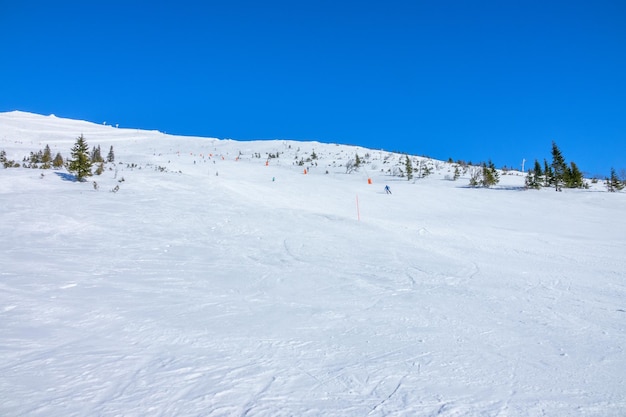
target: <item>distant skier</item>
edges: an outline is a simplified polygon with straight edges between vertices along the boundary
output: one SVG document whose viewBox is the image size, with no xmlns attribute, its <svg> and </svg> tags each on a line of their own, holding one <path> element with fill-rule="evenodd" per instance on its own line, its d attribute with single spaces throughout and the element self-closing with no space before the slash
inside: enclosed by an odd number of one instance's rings
<svg viewBox="0 0 626 417">
<path fill-rule="evenodd" d="M 387 184 L 384 189 L 387 195 L 388 194 L 392 194 L 389 186 Z"/>
</svg>

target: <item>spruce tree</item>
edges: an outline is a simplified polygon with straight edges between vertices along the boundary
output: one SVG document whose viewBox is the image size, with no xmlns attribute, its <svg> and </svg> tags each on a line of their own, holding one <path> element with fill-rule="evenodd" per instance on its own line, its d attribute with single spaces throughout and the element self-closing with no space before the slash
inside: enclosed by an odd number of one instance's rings
<svg viewBox="0 0 626 417">
<path fill-rule="evenodd" d="M 473 167 L 471 168 L 469 185 L 472 187 L 477 187 L 481 185 L 482 185 L 482 175 L 483 171 L 482 167 L 478 168 Z"/>
<path fill-rule="evenodd" d="M 499 183 L 499 174 L 495 166 L 490 159 L 488 163 L 482 163 L 478 168 L 474 168 L 470 177 L 470 181 L 469 185 L 473 187 L 479 187 L 477 186 L 488 188 Z"/>
<path fill-rule="evenodd" d="M 96 148 L 95 145 L 92 150 L 91 157 L 91 161 L 94 163 L 103 162 L 103 157 L 102 159 L 100 146 L 99 144 Z"/>
<path fill-rule="evenodd" d="M 624 183 L 621 181 L 619 179 L 614 168 L 611 168 L 611 171 L 610 178 L 607 179 L 606 183 L 608 191 L 613 192 L 622 190 L 624 187 Z"/>
<path fill-rule="evenodd" d="M 40 163 L 43 156 L 43 152 L 41 150 L 36 153 L 35 153 L 31 151 L 30 153 L 29 160 L 30 164 L 28 165 L 32 168 L 37 168 L 37 164 Z"/>
<path fill-rule="evenodd" d="M 584 186 L 583 175 L 574 162 L 571 162 L 568 170 L 567 179 L 567 187 L 572 188 L 581 188 Z"/>
<path fill-rule="evenodd" d="M 493 162 L 490 159 L 487 164 L 483 163 L 482 168 L 482 186 L 487 187 L 487 188 L 497 184 L 499 181 L 499 175 L 497 171 Z"/>
<path fill-rule="evenodd" d="M 112 163 L 113 163 L 115 158 L 114 155 L 113 146 L 111 146 L 107 158 L 107 162 Z"/>
<path fill-rule="evenodd" d="M 568 168 L 565 162 L 565 160 L 560 150 L 555 142 L 553 140 L 552 145 L 552 162 L 551 166 L 553 170 L 553 179 L 556 191 L 560 190 L 560 185 L 564 184 L 568 174 Z"/>
<path fill-rule="evenodd" d="M 63 158 L 60 153 L 57 153 L 55 157 L 52 162 L 52 166 L 55 168 L 60 168 L 63 166 L 64 162 Z"/>
<path fill-rule="evenodd" d="M 412 180 L 413 176 L 413 170 L 411 161 L 407 154 L 406 156 L 405 154 L 405 167 L 408 181 Z"/>
<path fill-rule="evenodd" d="M 91 169 L 92 167 L 92 162 L 89 156 L 89 149 L 86 141 L 82 134 L 78 138 L 71 152 L 72 159 L 69 164 L 68 171 L 76 174 L 77 181 L 85 181 L 85 178 L 92 175 Z"/>
<path fill-rule="evenodd" d="M 534 168 L 528 171 L 527 178 L 526 176 L 525 184 L 527 188 L 537 189 L 541 188 L 543 181 L 543 174 L 542 170 L 541 165 L 538 160 L 535 160 Z"/>
<path fill-rule="evenodd" d="M 6 155 L 6 151 L 4 150 L 0 150 L 0 165 L 4 167 L 5 168 L 19 167 L 20 165 L 13 160 L 8 160 Z"/>
<path fill-rule="evenodd" d="M 49 145 L 46 145 L 46 146 L 43 152 L 42 159 L 42 163 L 45 165 L 43 166 L 45 169 L 49 169 L 52 161 L 51 151 Z"/>
<path fill-rule="evenodd" d="M 551 167 L 548 163 L 546 159 L 544 159 L 544 180 L 543 185 L 544 187 L 548 187 L 552 185 L 553 181 L 553 172 Z"/>
<path fill-rule="evenodd" d="M 535 174 L 537 182 L 537 185 L 540 187 L 544 180 L 544 173 L 542 169 L 541 165 L 538 160 L 535 160 L 534 169 Z"/>
<path fill-rule="evenodd" d="M 460 178 L 461 173 L 458 165 L 455 165 L 454 169 L 454 173 L 453 180 L 455 181 Z"/>
</svg>

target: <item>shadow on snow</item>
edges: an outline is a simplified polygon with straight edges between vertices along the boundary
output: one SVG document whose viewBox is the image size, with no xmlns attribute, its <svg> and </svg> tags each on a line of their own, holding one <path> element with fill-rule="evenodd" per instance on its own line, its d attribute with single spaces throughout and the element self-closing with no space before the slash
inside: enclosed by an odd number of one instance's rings
<svg viewBox="0 0 626 417">
<path fill-rule="evenodd" d="M 75 182 L 77 181 L 77 177 L 74 175 L 68 173 L 60 172 L 56 172 L 54 173 L 62 179 L 62 180 L 67 181 Z"/>
</svg>

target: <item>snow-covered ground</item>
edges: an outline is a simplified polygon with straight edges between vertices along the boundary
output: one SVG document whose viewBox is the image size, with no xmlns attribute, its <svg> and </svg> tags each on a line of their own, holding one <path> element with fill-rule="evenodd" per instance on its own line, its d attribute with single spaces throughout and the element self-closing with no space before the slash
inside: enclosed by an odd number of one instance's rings
<svg viewBox="0 0 626 417">
<path fill-rule="evenodd" d="M 0 114 L 0 149 L 17 162 L 46 146 L 68 158 L 76 138 L 82 133 L 91 147 L 100 145 L 104 157 L 113 145 L 116 162 L 84 183 L 73 182 L 66 171 L 17 168 L 0 170 L 0 416 L 626 416 L 626 193 L 608 193 L 599 185 L 589 190 L 524 191 L 521 173 L 505 174 L 494 189 L 468 189 L 468 174 L 453 182 L 450 164 L 414 157 L 436 169 L 430 177 L 411 181 L 390 175 L 404 157 L 382 151 L 328 144 L 281 141 L 244 142 L 175 136 L 17 112 Z M 360 171 L 347 175 L 345 165 L 357 153 L 365 161 Z M 318 158 L 300 166 L 314 151 Z M 280 155 L 266 163 L 268 152 Z M 386 183 L 394 194 L 384 194 Z"/>
</svg>

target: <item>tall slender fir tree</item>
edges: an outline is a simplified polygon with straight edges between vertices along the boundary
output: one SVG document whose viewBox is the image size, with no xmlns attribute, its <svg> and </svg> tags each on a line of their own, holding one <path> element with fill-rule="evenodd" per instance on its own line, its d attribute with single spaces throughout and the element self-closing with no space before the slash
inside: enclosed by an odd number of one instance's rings
<svg viewBox="0 0 626 417">
<path fill-rule="evenodd" d="M 110 150 L 107 156 L 107 162 L 111 163 L 114 162 L 115 157 L 114 156 L 113 145 L 112 147 L 111 145 Z"/>
<path fill-rule="evenodd" d="M 610 178 L 606 178 L 606 184 L 608 191 L 613 192 L 622 190 L 624 187 L 624 183 L 621 181 L 619 179 L 614 168 L 611 168 Z"/>
<path fill-rule="evenodd" d="M 555 187 L 555 190 L 559 191 L 561 187 L 566 181 L 568 173 L 568 168 L 565 162 L 565 160 L 560 150 L 555 142 L 553 140 L 552 145 L 552 162 L 551 166 L 553 170 L 553 179 Z"/>
<path fill-rule="evenodd" d="M 543 170 L 544 176 L 544 180 L 543 185 L 544 187 L 548 187 L 552 185 L 553 181 L 553 171 L 551 167 L 548 163 L 546 159 L 544 159 L 544 172 Z"/>
<path fill-rule="evenodd" d="M 411 161 L 407 154 L 406 156 L 405 154 L 405 168 L 407 176 L 407 180 L 410 181 L 413 179 L 413 169 Z"/>
</svg>

